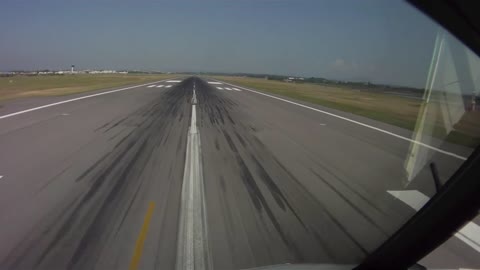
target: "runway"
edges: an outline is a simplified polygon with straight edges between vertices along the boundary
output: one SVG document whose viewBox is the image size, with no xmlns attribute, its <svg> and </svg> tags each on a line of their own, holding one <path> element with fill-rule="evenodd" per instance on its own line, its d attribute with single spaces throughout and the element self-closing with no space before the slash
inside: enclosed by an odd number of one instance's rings
<svg viewBox="0 0 480 270">
<path fill-rule="evenodd" d="M 183 77 L 132 87 L 110 89 L 74 96 L 21 100 L 4 103 L 0 111 L 0 269 L 241 269 L 287 263 L 321 263 L 355 265 L 373 251 L 415 213 L 416 198 L 432 197 L 436 191 L 428 166 L 407 186 L 404 166 L 412 136 L 410 131 L 361 117 L 312 104 L 304 103 L 204 77 Z M 478 252 L 472 244 L 453 237 L 428 264 L 449 267 L 448 263 L 474 268 L 480 266 Z M 450 177 L 473 149 L 445 143 L 429 146 L 443 183 Z M 406 197 L 396 191 L 412 190 Z"/>
</svg>

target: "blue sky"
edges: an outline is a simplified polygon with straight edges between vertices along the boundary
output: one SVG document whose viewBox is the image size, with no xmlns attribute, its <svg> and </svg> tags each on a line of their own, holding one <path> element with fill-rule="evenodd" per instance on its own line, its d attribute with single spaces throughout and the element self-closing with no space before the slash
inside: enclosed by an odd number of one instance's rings
<svg viewBox="0 0 480 270">
<path fill-rule="evenodd" d="M 147 0 L 127 1 L 44 1 L 2 0 L 0 14 L 0 70 L 29 69 L 62 69 L 74 64 L 80 69 L 95 68 L 134 69 L 166 71 L 248 72 L 323 77 L 337 79 L 358 80 L 423 87 L 430 62 L 437 26 L 422 14 L 402 1 L 392 0 L 376 0 L 306 1 L 302 0 L 172 1 L 151 1 Z"/>
</svg>

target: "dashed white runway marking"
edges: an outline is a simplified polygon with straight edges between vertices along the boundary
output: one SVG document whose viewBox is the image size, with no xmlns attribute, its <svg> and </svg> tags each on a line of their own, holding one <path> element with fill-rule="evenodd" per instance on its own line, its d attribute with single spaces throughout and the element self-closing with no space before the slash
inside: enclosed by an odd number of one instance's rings
<svg viewBox="0 0 480 270">
<path fill-rule="evenodd" d="M 225 89 L 231 91 L 233 89 L 225 87 Z"/>
<path fill-rule="evenodd" d="M 215 87 L 219 90 L 223 90 L 223 88 L 221 87 Z"/>
<path fill-rule="evenodd" d="M 159 85 L 155 87 L 160 88 L 164 86 L 165 85 Z"/>
<path fill-rule="evenodd" d="M 172 85 L 167 85 L 166 88 L 168 88 L 172 87 Z"/>
<path fill-rule="evenodd" d="M 0 175 L 0 179 L 4 178 L 2 177 L 4 176 Z"/>
<path fill-rule="evenodd" d="M 151 88 L 156 86 L 154 85 L 151 85 L 147 86 L 147 88 Z"/>
<path fill-rule="evenodd" d="M 399 190 L 397 191 L 386 191 L 391 195 L 400 200 L 418 212 L 430 199 L 429 197 L 417 190 Z M 478 252 L 480 252 L 480 226 L 472 222 L 469 222 L 461 229 L 455 234 L 456 237 L 474 249 Z"/>
<path fill-rule="evenodd" d="M 242 90 L 235 88 L 231 88 L 236 91 L 240 91 Z"/>
<path fill-rule="evenodd" d="M 321 126 L 326 126 L 326 124 L 322 123 L 318 124 Z"/>
<path fill-rule="evenodd" d="M 62 113 L 61 116 L 69 116 L 71 114 L 67 113 Z"/>
<path fill-rule="evenodd" d="M 208 81 L 208 84 L 213 84 L 218 85 L 223 83 L 212 81 Z"/>
<path fill-rule="evenodd" d="M 169 83 L 178 83 L 182 81 L 180 80 L 170 80 L 165 82 Z"/>
</svg>

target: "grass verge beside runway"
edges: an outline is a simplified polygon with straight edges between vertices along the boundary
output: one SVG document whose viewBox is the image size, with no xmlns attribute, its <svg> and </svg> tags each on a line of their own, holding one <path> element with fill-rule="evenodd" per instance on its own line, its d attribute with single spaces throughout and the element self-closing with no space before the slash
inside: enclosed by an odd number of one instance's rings
<svg viewBox="0 0 480 270">
<path fill-rule="evenodd" d="M 16 98 L 36 96 L 57 96 L 66 95 L 101 89 L 116 87 L 139 84 L 177 77 L 180 75 L 174 74 L 85 74 L 81 74 L 69 75 L 54 75 L 26 76 L 20 75 L 8 77 L 0 77 L 0 100 L 14 99 Z"/>
<path fill-rule="evenodd" d="M 325 85 L 321 85 L 305 83 L 292 83 L 254 78 L 222 76 L 214 76 L 213 78 L 230 83 L 292 98 L 355 114 L 407 129 L 413 130 L 422 104 L 421 100 L 357 89 Z M 456 124 L 453 131 L 449 133 L 446 139 L 453 143 L 471 147 L 477 146 L 480 142 L 480 111 L 465 113 L 461 120 Z M 446 133 L 441 120 L 438 116 L 434 129 L 434 136 L 440 138 L 445 138 Z"/>
</svg>

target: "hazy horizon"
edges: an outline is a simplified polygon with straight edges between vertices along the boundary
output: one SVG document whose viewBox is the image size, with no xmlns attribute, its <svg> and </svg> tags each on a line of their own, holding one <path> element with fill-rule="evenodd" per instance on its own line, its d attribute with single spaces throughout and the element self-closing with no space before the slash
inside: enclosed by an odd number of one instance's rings
<svg viewBox="0 0 480 270">
<path fill-rule="evenodd" d="M 49 69 L 54 70 L 66 70 L 73 64 L 79 69 L 143 70 L 169 72 L 189 71 L 194 72 L 243 73 L 319 77 L 336 80 L 363 81 L 385 84 L 424 87 L 437 28 L 433 22 L 405 2 L 372 0 L 362 1 L 345 0 L 332 2 L 322 1 L 251 0 L 237 1 L 201 1 L 158 2 L 146 0 L 140 1 L 100 1 L 94 4 L 85 2 L 67 3 L 60 1 L 14 1 L 8 0 L 3 3 L 0 12 L 0 24 L 9 26 L 1 29 L 2 39 L 0 43 L 0 71 Z"/>
</svg>

